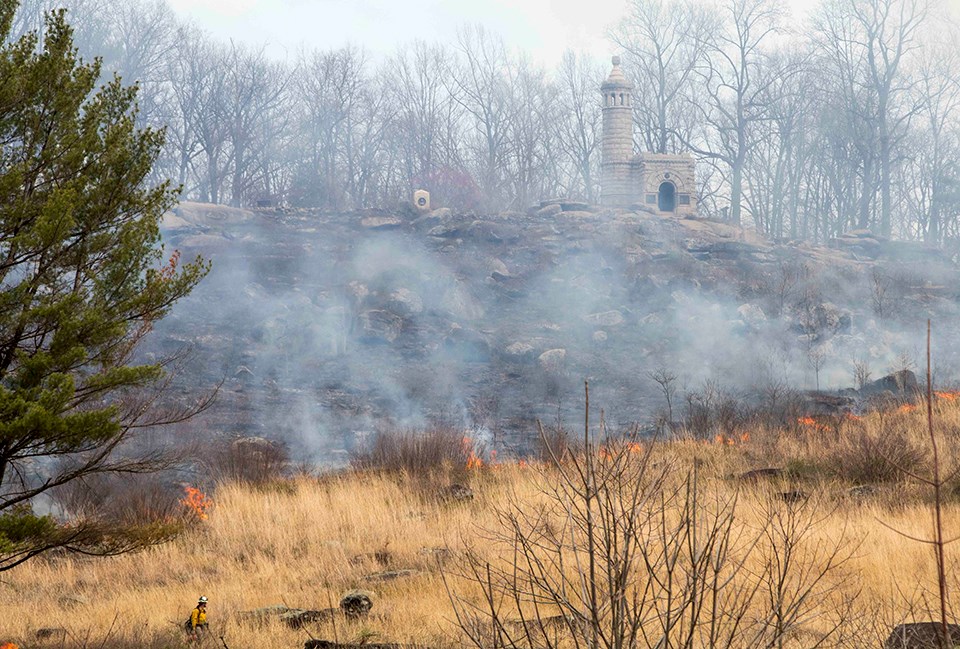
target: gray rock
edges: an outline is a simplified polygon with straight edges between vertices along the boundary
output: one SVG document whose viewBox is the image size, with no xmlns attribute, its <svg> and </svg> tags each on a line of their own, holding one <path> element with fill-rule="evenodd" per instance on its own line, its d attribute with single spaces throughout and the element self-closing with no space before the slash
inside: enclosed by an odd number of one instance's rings
<svg viewBox="0 0 960 649">
<path fill-rule="evenodd" d="M 415 315 L 422 313 L 424 306 L 422 298 L 416 293 L 406 288 L 398 288 L 389 295 L 387 306 L 388 310 L 403 316 Z"/>
<path fill-rule="evenodd" d="M 564 366 L 567 353 L 565 349 L 559 348 L 545 351 L 538 357 L 538 361 L 541 367 L 545 372 L 552 373 L 558 373 L 562 372 Z"/>
<path fill-rule="evenodd" d="M 366 229 L 371 230 L 387 230 L 400 228 L 403 224 L 402 220 L 395 216 L 368 216 L 361 219 L 361 226 Z"/>
<path fill-rule="evenodd" d="M 463 232 L 463 224 L 452 223 L 448 224 L 441 224 L 429 229 L 428 234 L 433 237 L 444 238 L 452 238 L 460 236 Z"/>
<path fill-rule="evenodd" d="M 336 614 L 337 609 L 310 610 L 311 609 L 289 609 L 285 612 L 280 614 L 278 619 L 292 629 L 299 629 L 309 623 L 326 621 Z"/>
<path fill-rule="evenodd" d="M 527 342 L 517 341 L 507 346 L 504 351 L 507 356 L 519 359 L 531 357 L 535 351 L 535 347 Z"/>
<path fill-rule="evenodd" d="M 921 622 L 901 624 L 894 628 L 884 644 L 884 649 L 945 649 L 940 640 L 942 628 L 939 622 Z M 960 625 L 948 624 L 948 629 L 951 639 L 947 649 L 953 649 L 960 646 Z"/>
<path fill-rule="evenodd" d="M 752 304 L 744 304 L 738 307 L 737 312 L 744 324 L 752 329 L 757 329 L 767 321 L 766 315 L 758 305 Z"/>
<path fill-rule="evenodd" d="M 755 482 L 761 479 L 767 479 L 778 478 L 783 475 L 783 470 L 779 468 L 763 468 L 751 470 L 743 473 L 739 476 L 739 480 L 746 482 Z"/>
<path fill-rule="evenodd" d="M 386 571 L 365 575 L 361 578 L 366 581 L 390 581 L 404 577 L 412 576 L 419 573 L 418 571 L 410 569 L 400 569 L 396 570 Z"/>
<path fill-rule="evenodd" d="M 851 328 L 852 320 L 850 312 L 840 308 L 828 302 L 815 305 L 811 308 L 802 310 L 798 315 L 795 330 L 802 334 L 812 336 L 816 341 L 831 337 L 837 334 L 848 332 Z"/>
<path fill-rule="evenodd" d="M 537 210 L 536 215 L 538 217 L 546 217 L 555 216 L 559 214 L 563 211 L 562 206 L 558 204 L 549 204 Z"/>
<path fill-rule="evenodd" d="M 373 594 L 367 591 L 358 590 L 354 590 L 345 594 L 340 601 L 340 609 L 346 617 L 353 619 L 361 618 L 367 615 L 373 607 Z"/>
<path fill-rule="evenodd" d="M 595 313 L 584 316 L 584 320 L 592 325 L 602 327 L 615 327 L 622 324 L 626 321 L 620 311 L 616 310 Z"/>
<path fill-rule="evenodd" d="M 881 395 L 885 393 L 891 393 L 898 397 L 913 397 L 919 393 L 919 385 L 915 374 L 911 371 L 906 369 L 883 377 L 864 386 L 859 390 L 859 394 L 864 397 L 871 397 Z"/>
<path fill-rule="evenodd" d="M 392 343 L 399 337 L 403 327 L 403 319 L 399 316 L 386 310 L 374 309 L 363 312 L 359 316 L 359 321 L 362 338 L 368 341 Z"/>
<path fill-rule="evenodd" d="M 304 649 L 401 649 L 401 645 L 388 643 L 366 643 L 358 644 L 340 643 L 332 641 L 320 639 L 311 639 L 304 642 Z"/>
<path fill-rule="evenodd" d="M 263 624 L 267 622 L 271 619 L 276 618 L 294 609 L 284 605 L 277 604 L 250 610 L 237 612 L 236 617 L 238 621 L 250 624 Z"/>
</svg>

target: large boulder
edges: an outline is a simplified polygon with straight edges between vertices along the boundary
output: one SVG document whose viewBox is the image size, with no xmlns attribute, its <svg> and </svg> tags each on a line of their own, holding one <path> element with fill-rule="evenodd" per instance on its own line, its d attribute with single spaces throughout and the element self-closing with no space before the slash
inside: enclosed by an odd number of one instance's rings
<svg viewBox="0 0 960 649">
<path fill-rule="evenodd" d="M 863 397 L 873 398 L 885 396 L 899 398 L 912 398 L 918 394 L 920 390 L 916 375 L 911 370 L 905 369 L 881 378 L 865 385 L 858 392 Z"/>
<path fill-rule="evenodd" d="M 840 308 L 830 302 L 824 302 L 802 310 L 798 313 L 795 328 L 797 332 L 810 337 L 815 340 L 824 340 L 838 334 L 849 332 L 852 324 L 852 318 L 850 312 Z"/>
</svg>

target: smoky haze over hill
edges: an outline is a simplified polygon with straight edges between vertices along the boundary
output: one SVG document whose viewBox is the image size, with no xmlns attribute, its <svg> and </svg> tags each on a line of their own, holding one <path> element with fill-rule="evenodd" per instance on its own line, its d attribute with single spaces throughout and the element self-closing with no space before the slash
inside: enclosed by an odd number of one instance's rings
<svg viewBox="0 0 960 649">
<path fill-rule="evenodd" d="M 612 431 L 637 422 L 650 431 L 667 410 L 663 393 L 650 375 L 660 369 L 675 374 L 674 420 L 683 421 L 700 405 L 740 404 L 739 408 L 771 406 L 770 400 L 787 401 L 792 391 L 854 387 L 856 363 L 870 370 L 871 378 L 920 363 L 927 316 L 934 319 L 936 381 L 946 385 L 957 375 L 957 275 L 954 265 L 933 249 L 861 237 L 838 239 L 831 248 L 773 245 L 722 223 L 669 219 L 643 212 L 593 210 L 506 213 L 483 218 L 440 210 L 429 214 L 244 211 L 185 203 L 165 221 L 168 244 L 190 255 L 200 250 L 215 260 L 212 275 L 159 326 L 152 343 L 171 349 L 182 344 L 195 344 L 192 363 L 178 381 L 186 399 L 204 385 L 227 376 L 217 405 L 190 425 L 209 431 L 283 438 L 301 455 L 324 461 L 343 461 L 334 451 L 348 449 L 383 427 L 450 423 L 519 448 L 530 447 L 536 419 L 573 426 L 581 416 L 582 380 L 590 379 L 595 403 L 603 407 Z M 854 411 L 863 406 L 854 399 L 844 408 Z"/>
</svg>

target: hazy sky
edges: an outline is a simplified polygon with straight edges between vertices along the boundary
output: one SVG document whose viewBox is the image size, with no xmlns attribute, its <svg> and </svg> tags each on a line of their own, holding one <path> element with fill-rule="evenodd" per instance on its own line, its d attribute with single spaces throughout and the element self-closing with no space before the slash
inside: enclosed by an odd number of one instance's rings
<svg viewBox="0 0 960 649">
<path fill-rule="evenodd" d="M 285 51 L 293 54 L 301 43 L 325 49 L 351 43 L 360 44 L 373 55 L 388 54 L 399 44 L 418 38 L 427 41 L 454 42 L 457 27 L 465 23 L 479 23 L 502 35 L 507 44 L 527 50 L 543 63 L 555 63 L 566 48 L 584 50 L 606 58 L 612 48 L 604 38 L 607 27 L 625 13 L 628 0 L 170 0 L 176 11 L 217 36 L 248 42 L 268 43 L 271 54 L 282 58 Z M 790 0 L 791 5 L 800 6 L 813 0 Z"/>
<path fill-rule="evenodd" d="M 508 45 L 526 50 L 540 62 L 549 65 L 556 63 L 565 49 L 571 48 L 591 53 L 599 59 L 605 59 L 614 52 L 605 35 L 608 28 L 625 14 L 629 0 L 169 0 L 175 10 L 219 38 L 267 45 L 269 53 L 276 58 L 293 56 L 300 45 L 323 49 L 334 48 L 350 43 L 358 44 L 375 57 L 392 53 L 398 45 L 415 39 L 454 43 L 457 28 L 466 23 L 479 23 L 503 36 Z M 797 19 L 819 0 L 786 0 Z M 944 0 L 950 14 L 960 21 L 960 0 Z"/>
</svg>

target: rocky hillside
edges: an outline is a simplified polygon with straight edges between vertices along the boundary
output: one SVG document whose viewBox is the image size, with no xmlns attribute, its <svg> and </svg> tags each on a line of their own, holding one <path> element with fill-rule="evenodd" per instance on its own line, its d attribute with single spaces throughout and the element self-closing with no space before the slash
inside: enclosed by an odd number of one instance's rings
<svg viewBox="0 0 960 649">
<path fill-rule="evenodd" d="M 696 219 L 668 219 L 643 212 L 603 210 L 576 203 L 549 202 L 528 211 L 486 217 L 449 211 L 329 214 L 297 211 L 248 211 L 186 202 L 163 220 L 165 244 L 189 258 L 198 253 L 213 260 L 213 273 L 162 323 L 150 343 L 154 352 L 168 352 L 189 344 L 193 353 L 177 384 L 184 399 L 225 378 L 217 404 L 191 425 L 218 432 L 283 438 L 306 455 L 335 462 L 362 437 L 384 425 L 414 426 L 439 421 L 474 427 L 480 435 L 501 436 L 518 443 L 533 432 L 535 419 L 571 421 L 578 417 L 583 379 L 590 379 L 593 398 L 612 428 L 651 421 L 666 406 L 663 392 L 650 375 L 660 369 L 673 376 L 675 418 L 691 400 L 733 394 L 749 402 L 778 387 L 836 389 L 855 383 L 854 365 L 874 377 L 921 362 L 926 318 L 934 319 L 938 379 L 948 381 L 958 367 L 956 316 L 960 294 L 957 268 L 933 249 L 854 232 L 820 248 L 796 242 L 773 243 L 725 224 Z"/>
</svg>

